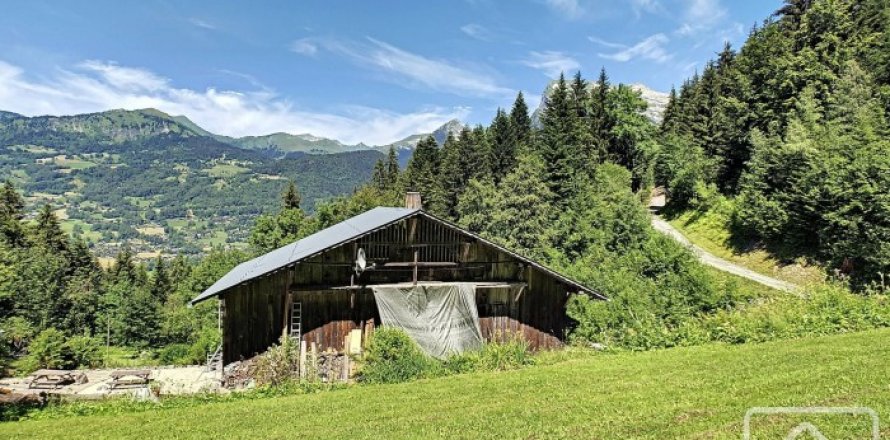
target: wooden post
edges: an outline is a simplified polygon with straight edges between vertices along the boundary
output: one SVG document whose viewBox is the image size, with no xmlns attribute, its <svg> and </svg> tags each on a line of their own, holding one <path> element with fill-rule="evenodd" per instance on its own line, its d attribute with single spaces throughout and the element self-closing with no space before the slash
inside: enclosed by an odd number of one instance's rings
<svg viewBox="0 0 890 440">
<path fill-rule="evenodd" d="M 306 357 L 307 345 L 305 341 L 300 341 L 299 367 L 299 374 L 301 379 L 304 379 L 306 376 Z"/>
<path fill-rule="evenodd" d="M 413 269 L 413 283 L 416 285 L 418 281 L 418 262 L 419 252 L 416 248 L 414 251 L 414 255 L 413 262 L 414 260 Z"/>
<path fill-rule="evenodd" d="M 285 269 L 287 273 L 285 285 L 284 300 L 284 307 L 282 317 L 283 317 L 282 334 L 282 338 L 286 338 L 289 337 L 290 323 L 290 310 L 292 306 L 293 299 L 291 290 L 290 288 L 292 280 L 292 271 L 289 269 Z"/>
</svg>

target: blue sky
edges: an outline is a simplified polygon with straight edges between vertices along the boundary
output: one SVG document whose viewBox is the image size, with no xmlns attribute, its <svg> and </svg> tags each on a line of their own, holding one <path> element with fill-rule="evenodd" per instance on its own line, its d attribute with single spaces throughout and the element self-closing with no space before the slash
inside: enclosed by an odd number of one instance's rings
<svg viewBox="0 0 890 440">
<path fill-rule="evenodd" d="M 508 107 L 520 89 L 534 108 L 549 78 L 579 69 L 590 79 L 604 66 L 614 82 L 641 83 L 666 92 L 712 58 L 727 39 L 738 48 L 753 25 L 760 22 L 779 6 L 780 1 L 678 0 L 604 0 L 248 1 L 31 1 L 8 4 L 0 15 L 0 109 L 29 115 L 81 113 L 111 109 L 155 107 L 172 114 L 184 114 L 210 131 L 235 136 L 275 132 L 310 133 L 349 142 L 387 143 L 414 133 L 428 131 L 454 117 L 470 123 L 487 123 L 498 106 Z"/>
</svg>

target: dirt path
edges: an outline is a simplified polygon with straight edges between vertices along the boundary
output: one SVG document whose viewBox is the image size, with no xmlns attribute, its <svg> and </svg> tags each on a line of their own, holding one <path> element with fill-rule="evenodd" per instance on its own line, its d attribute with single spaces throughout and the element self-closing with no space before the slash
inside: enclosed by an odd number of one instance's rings
<svg viewBox="0 0 890 440">
<path fill-rule="evenodd" d="M 764 275 L 727 261 L 712 254 L 690 242 L 683 234 L 659 216 L 652 215 L 652 225 L 658 231 L 670 237 L 691 249 L 701 262 L 722 271 L 745 278 L 766 286 L 779 290 L 791 293 L 799 293 L 801 289 L 796 285 Z"/>
</svg>

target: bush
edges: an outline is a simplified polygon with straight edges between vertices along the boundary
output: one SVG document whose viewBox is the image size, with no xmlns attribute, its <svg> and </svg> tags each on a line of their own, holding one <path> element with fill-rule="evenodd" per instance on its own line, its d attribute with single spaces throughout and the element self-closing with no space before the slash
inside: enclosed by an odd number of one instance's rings
<svg viewBox="0 0 890 440">
<path fill-rule="evenodd" d="M 399 329 L 388 327 L 381 327 L 373 333 L 367 348 L 360 374 L 360 381 L 370 383 L 397 383 L 437 375 L 441 368 L 441 363 L 427 356 L 405 332 Z"/>
<path fill-rule="evenodd" d="M 189 350 L 189 360 L 185 363 L 194 363 L 203 364 L 206 360 L 207 356 L 215 351 L 221 343 L 221 336 L 219 332 L 216 328 L 204 328 L 199 335 L 197 340 L 192 344 Z"/>
<path fill-rule="evenodd" d="M 290 382 L 299 380 L 299 367 L 300 347 L 298 341 L 284 335 L 281 339 L 279 344 L 272 347 L 265 353 L 256 358 L 250 375 L 255 379 L 258 386 L 277 386 L 286 384 Z"/>
<path fill-rule="evenodd" d="M 66 343 L 64 334 L 55 328 L 48 328 L 37 335 L 31 343 L 29 347 L 29 353 L 24 364 L 26 370 L 33 371 L 41 368 L 60 369 L 64 369 L 69 367 L 71 357 L 69 348 Z"/>
<path fill-rule="evenodd" d="M 459 355 L 453 355 L 444 361 L 445 371 L 450 374 L 457 374 L 484 371 L 499 371 L 516 369 L 533 362 L 528 343 L 517 334 L 509 336 L 504 342 L 492 342 L 484 344 L 481 349 L 464 353 Z"/>
<path fill-rule="evenodd" d="M 102 357 L 100 352 L 102 345 L 101 341 L 96 338 L 84 335 L 70 338 L 66 342 L 68 358 L 68 363 L 70 367 L 81 368 L 90 368 L 98 366 Z"/>
<path fill-rule="evenodd" d="M 158 361 L 164 365 L 187 365 L 193 363 L 193 359 L 190 353 L 192 347 L 188 344 L 169 344 L 158 351 Z"/>
</svg>

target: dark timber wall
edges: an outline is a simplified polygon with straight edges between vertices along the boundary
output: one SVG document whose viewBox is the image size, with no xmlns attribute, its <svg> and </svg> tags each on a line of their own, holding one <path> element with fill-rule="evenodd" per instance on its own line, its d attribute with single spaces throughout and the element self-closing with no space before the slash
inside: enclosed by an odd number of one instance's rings
<svg viewBox="0 0 890 440">
<path fill-rule="evenodd" d="M 346 336 L 353 329 L 369 330 L 381 323 L 371 289 L 334 290 L 334 286 L 362 285 L 411 282 L 414 276 L 414 267 L 387 267 L 386 263 L 432 262 L 457 263 L 452 267 L 418 268 L 417 281 L 448 281 L 526 283 L 525 288 L 478 288 L 476 294 L 482 332 L 486 339 L 501 339 L 518 333 L 536 349 L 545 349 L 561 345 L 569 324 L 565 311 L 567 288 L 557 279 L 503 252 L 443 224 L 420 217 L 402 221 L 352 242 L 328 250 L 286 269 L 233 288 L 223 295 L 223 362 L 228 363 L 260 353 L 276 342 L 288 330 L 290 302 L 300 302 L 302 309 L 302 340 L 319 348 L 341 350 Z M 357 248 L 363 248 L 370 263 L 378 263 L 378 269 L 365 271 L 359 278 L 352 271 Z"/>
</svg>

